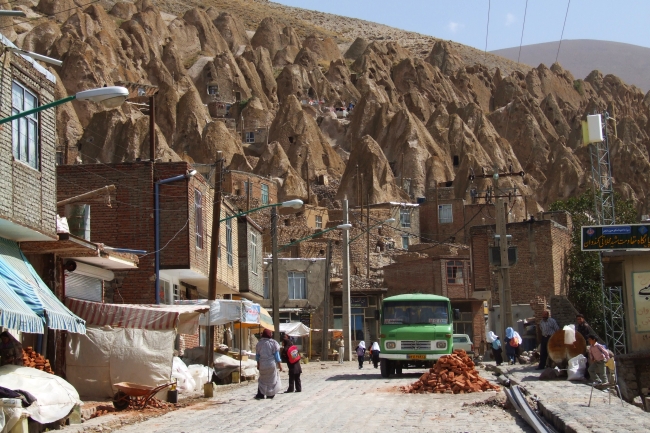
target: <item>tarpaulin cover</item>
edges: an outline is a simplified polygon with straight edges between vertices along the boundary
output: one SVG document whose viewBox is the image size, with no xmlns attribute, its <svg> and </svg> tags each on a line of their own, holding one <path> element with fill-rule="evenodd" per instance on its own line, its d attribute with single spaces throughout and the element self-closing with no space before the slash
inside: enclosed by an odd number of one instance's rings
<svg viewBox="0 0 650 433">
<path fill-rule="evenodd" d="M 27 391 L 38 399 L 25 409 L 35 421 L 45 424 L 57 421 L 68 415 L 74 406 L 81 403 L 77 390 L 69 383 L 60 377 L 33 368 L 9 365 L 0 367 L 0 386 L 10 389 Z M 83 336 L 83 334 L 70 334 L 74 337 Z"/>
<path fill-rule="evenodd" d="M 86 328 L 83 320 L 76 316 L 62 304 L 42 280 L 21 251 L 17 243 L 0 237 L 0 277 L 22 300 L 35 314 L 45 320 L 49 328 L 69 331 L 73 333 L 84 333 Z"/>
<path fill-rule="evenodd" d="M 275 332 L 275 329 L 272 318 L 266 309 L 260 306 L 258 306 L 260 311 L 259 318 L 259 322 L 255 323 L 249 322 L 243 322 L 243 325 L 240 323 L 235 323 L 235 329 L 239 329 L 240 325 L 244 328 L 262 328 L 270 330 Z M 259 305 L 255 304 L 254 305 Z"/>
<path fill-rule="evenodd" d="M 71 298 L 66 298 L 66 305 L 76 314 L 85 319 L 88 325 L 141 329 L 158 330 L 172 330 L 177 328 L 179 333 L 188 334 L 194 334 L 198 332 L 199 318 L 202 312 L 207 312 L 207 306 L 195 305 L 149 305 L 127 304 L 107 304 Z"/>
<path fill-rule="evenodd" d="M 280 330 L 281 332 L 293 337 L 297 337 L 308 336 L 310 333 L 310 328 L 306 326 L 300 322 L 292 322 L 288 323 L 280 323 Z"/>
<path fill-rule="evenodd" d="M 66 377 L 84 398 L 97 398 L 112 397 L 117 391 L 112 385 L 121 382 L 129 382 L 151 386 L 157 386 L 170 381 L 171 376 L 175 330 L 154 330 L 104 327 L 100 328 L 88 326 L 86 335 L 73 335 L 68 337 L 68 345 L 66 353 Z"/>
<path fill-rule="evenodd" d="M 232 322 L 236 322 L 253 323 L 257 325 L 259 321 L 259 305 L 247 300 L 217 300 L 211 301 L 205 300 L 191 300 L 175 301 L 175 306 L 210 306 L 209 321 L 208 323 L 203 316 L 200 320 L 200 325 L 204 326 L 213 325 L 223 325 Z"/>
</svg>

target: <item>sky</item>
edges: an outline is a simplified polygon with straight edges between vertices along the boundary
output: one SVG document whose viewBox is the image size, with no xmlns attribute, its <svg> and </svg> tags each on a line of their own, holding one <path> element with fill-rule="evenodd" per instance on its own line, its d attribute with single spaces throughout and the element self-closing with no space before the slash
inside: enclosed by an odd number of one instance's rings
<svg viewBox="0 0 650 433">
<path fill-rule="evenodd" d="M 277 3 L 367 20 L 444 39 L 451 40 L 483 50 L 486 46 L 486 34 L 489 8 L 489 31 L 487 35 L 487 51 L 519 46 L 524 22 L 523 45 L 556 41 L 560 40 L 568 3 L 569 7 L 563 39 L 599 39 L 650 47 L 650 1 L 644 0 L 496 0 L 342 0 L 335 1 L 320 0 L 273 0 Z"/>
</svg>

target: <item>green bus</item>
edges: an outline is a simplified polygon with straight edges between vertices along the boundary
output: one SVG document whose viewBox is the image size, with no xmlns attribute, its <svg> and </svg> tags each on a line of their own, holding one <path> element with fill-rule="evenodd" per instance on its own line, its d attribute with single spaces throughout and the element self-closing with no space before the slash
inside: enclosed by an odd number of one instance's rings
<svg viewBox="0 0 650 433">
<path fill-rule="evenodd" d="M 442 296 L 423 294 L 406 294 L 384 298 L 380 314 L 380 361 L 382 377 L 388 377 L 392 374 L 401 374 L 403 368 L 430 368 L 441 356 L 451 354 L 453 349 L 453 319 L 459 320 L 459 310 L 452 310 L 450 300 Z"/>
</svg>

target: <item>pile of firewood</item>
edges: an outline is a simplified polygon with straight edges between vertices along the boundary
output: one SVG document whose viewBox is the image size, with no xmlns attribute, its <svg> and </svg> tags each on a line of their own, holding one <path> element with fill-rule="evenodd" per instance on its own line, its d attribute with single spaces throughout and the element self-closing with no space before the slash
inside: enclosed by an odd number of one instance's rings
<svg viewBox="0 0 650 433">
<path fill-rule="evenodd" d="M 54 374 L 53 370 L 51 369 L 50 362 L 41 355 L 34 351 L 31 346 L 23 349 L 23 366 L 35 368 L 39 370 L 47 372 L 47 373 Z"/>
<path fill-rule="evenodd" d="M 464 350 L 455 350 L 453 354 L 441 357 L 436 363 L 435 366 L 421 376 L 419 380 L 411 385 L 402 387 L 402 391 L 406 393 L 447 393 L 462 394 L 476 392 L 481 392 L 491 390 L 499 390 L 499 387 L 491 384 L 485 379 L 481 377 L 474 367 L 473 362 Z"/>
</svg>

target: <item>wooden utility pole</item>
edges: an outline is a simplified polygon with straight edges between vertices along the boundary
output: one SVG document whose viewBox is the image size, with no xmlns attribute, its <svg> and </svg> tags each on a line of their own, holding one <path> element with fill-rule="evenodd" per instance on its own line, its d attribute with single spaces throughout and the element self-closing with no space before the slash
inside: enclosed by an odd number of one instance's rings
<svg viewBox="0 0 650 433">
<path fill-rule="evenodd" d="M 222 203 L 223 167 L 222 151 L 217 152 L 215 185 L 213 203 L 212 221 L 211 244 L 208 289 L 208 300 L 212 301 L 216 300 L 217 290 L 217 281 L 218 255 L 220 239 L 220 220 Z M 214 355 L 214 326 L 208 323 L 208 337 L 206 343 L 206 365 L 212 368 Z"/>
<path fill-rule="evenodd" d="M 359 167 L 357 163 L 356 168 L 356 179 L 357 183 L 356 194 L 356 198 L 357 204 L 359 204 L 360 206 L 361 198 L 361 184 L 359 172 Z"/>
<path fill-rule="evenodd" d="M 149 112 L 150 122 L 149 126 L 150 140 L 150 159 L 153 163 L 155 160 L 156 147 L 155 126 L 155 99 L 153 95 L 149 99 Z"/>
<path fill-rule="evenodd" d="M 279 307 L 280 309 L 279 300 L 279 282 L 278 255 L 277 222 L 278 218 L 277 209 L 275 206 L 271 208 L 271 225 L 272 247 L 272 300 L 273 312 L 272 310 L 274 329 L 275 327 L 274 337 L 276 341 L 280 342 L 280 330 Z"/>
<path fill-rule="evenodd" d="M 499 293 L 501 310 L 502 338 L 506 335 L 505 331 L 508 326 L 513 326 L 512 308 L 509 269 L 508 246 L 506 224 L 506 201 L 502 198 L 497 198 L 496 214 L 497 220 L 497 233 L 499 236 L 500 260 L 499 285 Z"/>
<path fill-rule="evenodd" d="M 247 189 L 246 193 L 247 197 L 247 210 L 248 212 L 251 208 L 251 196 L 252 190 L 251 179 L 249 176 L 247 179 Z"/>
<path fill-rule="evenodd" d="M 332 241 L 328 239 L 326 250 L 326 264 L 325 285 L 324 289 L 323 312 L 322 337 L 321 354 L 321 361 L 327 361 L 329 352 L 328 350 L 329 332 L 329 324 L 328 322 L 330 310 L 329 306 L 330 296 L 330 272 L 332 256 Z M 311 353 L 309 357 L 311 358 Z"/>
<path fill-rule="evenodd" d="M 366 223 L 367 251 L 367 279 L 371 278 L 370 277 L 370 230 L 370 195 L 371 194 L 367 193 L 366 208 Z"/>
</svg>

